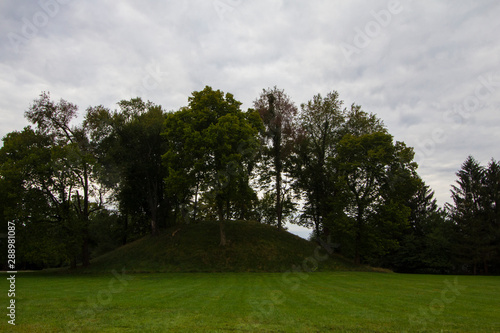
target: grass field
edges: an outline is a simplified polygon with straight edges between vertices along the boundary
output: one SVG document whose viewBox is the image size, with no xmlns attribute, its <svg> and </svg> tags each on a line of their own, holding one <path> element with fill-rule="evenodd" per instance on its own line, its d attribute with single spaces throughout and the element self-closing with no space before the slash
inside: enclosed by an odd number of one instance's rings
<svg viewBox="0 0 500 333">
<path fill-rule="evenodd" d="M 16 328 L 8 324 L 4 313 L 0 327 L 0 332 L 240 332 L 420 332 L 500 332 L 500 277 L 407 275 L 358 272 L 322 272 L 295 274 L 285 273 L 159 273 L 127 275 L 121 272 L 81 275 L 26 273 L 18 274 L 16 284 Z M 4 310 L 8 303 L 7 295 L 8 285 L 4 277 L 2 285 Z"/>
</svg>

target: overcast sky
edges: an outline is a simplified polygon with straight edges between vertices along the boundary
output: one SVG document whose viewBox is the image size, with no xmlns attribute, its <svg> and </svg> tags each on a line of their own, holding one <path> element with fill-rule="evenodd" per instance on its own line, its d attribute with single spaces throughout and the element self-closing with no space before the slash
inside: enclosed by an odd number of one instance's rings
<svg viewBox="0 0 500 333">
<path fill-rule="evenodd" d="M 496 0 L 472 1 L 350 1 L 310 0 L 306 1 L 250 0 L 137 1 L 55 0 L 28 1 L 1 0 L 0 8 L 0 136 L 27 126 L 23 113 L 42 91 L 49 91 L 55 100 L 63 98 L 78 105 L 82 115 L 88 106 L 103 105 L 114 109 L 119 100 L 140 96 L 161 105 L 168 110 L 176 110 L 185 105 L 191 92 L 201 90 L 207 85 L 232 93 L 247 109 L 264 88 L 275 86 L 286 91 L 299 106 L 315 95 L 337 90 L 347 106 L 354 103 L 382 118 L 395 139 L 415 148 L 420 175 L 435 191 L 440 206 L 449 201 L 450 185 L 456 181 L 455 173 L 470 153 L 484 165 L 492 158 L 500 159 L 500 2 Z"/>
</svg>

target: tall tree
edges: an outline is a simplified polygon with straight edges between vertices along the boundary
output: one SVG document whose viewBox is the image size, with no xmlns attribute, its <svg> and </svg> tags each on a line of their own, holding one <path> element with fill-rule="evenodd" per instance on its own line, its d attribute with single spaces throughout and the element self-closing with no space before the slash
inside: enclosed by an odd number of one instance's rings
<svg viewBox="0 0 500 333">
<path fill-rule="evenodd" d="M 166 190 L 174 201 L 176 214 L 176 219 L 179 211 L 187 211 L 186 206 L 192 205 L 191 215 L 182 214 L 181 219 L 188 223 L 192 220 L 196 221 L 199 215 L 198 213 L 200 196 L 203 190 L 205 173 L 205 147 L 202 141 L 201 132 L 208 124 L 201 123 L 202 117 L 198 118 L 193 110 L 188 107 L 185 107 L 176 112 L 169 113 L 166 118 L 163 135 L 166 139 L 167 143 L 167 149 L 163 157 L 163 162 L 168 170 L 168 174 L 165 180 L 166 184 Z"/>
<path fill-rule="evenodd" d="M 98 202 L 95 209 L 101 209 L 104 188 L 92 186 L 97 183 L 98 176 L 97 175 L 99 168 L 96 162 L 86 127 L 71 126 L 71 122 L 77 115 L 77 106 L 62 99 L 57 103 L 51 100 L 49 93 L 42 93 L 39 99 L 35 100 L 28 110 L 25 114 L 26 118 L 36 126 L 37 133 L 51 137 L 54 141 L 56 145 L 63 148 L 66 155 L 64 159 L 65 166 L 72 175 L 72 179 L 75 183 L 72 189 L 74 192 L 74 200 L 73 204 L 76 212 L 82 224 L 82 234 L 83 238 L 82 251 L 82 261 L 84 266 L 90 265 L 89 234 L 88 229 L 89 217 L 91 213 L 90 204 L 91 196 L 94 196 Z"/>
<path fill-rule="evenodd" d="M 485 193 L 484 197 L 485 197 L 486 218 L 490 231 L 490 246 L 491 252 L 487 254 L 487 260 L 493 260 L 497 263 L 495 269 L 500 270 L 500 161 L 491 160 L 485 172 L 484 187 Z M 488 268 L 486 265 L 486 273 Z"/>
<path fill-rule="evenodd" d="M 264 166 L 271 171 L 271 175 L 274 179 L 276 200 L 275 205 L 277 223 L 278 229 L 282 229 L 283 205 L 283 199 L 285 195 L 282 184 L 283 178 L 283 165 L 289 157 L 293 147 L 295 132 L 295 128 L 294 124 L 298 109 L 287 94 L 283 91 L 276 87 L 272 88 L 264 89 L 259 98 L 254 101 L 254 106 L 261 116 L 265 129 L 263 137 L 266 149 L 264 154 L 272 159 L 272 169 Z"/>
<path fill-rule="evenodd" d="M 346 208 L 347 214 L 352 220 L 352 227 L 353 237 L 355 262 L 360 263 L 361 255 L 367 252 L 364 247 L 367 243 L 367 239 L 373 234 L 374 230 L 369 228 L 373 225 L 369 223 L 376 211 L 376 206 L 380 197 L 380 191 L 385 175 L 385 167 L 390 163 L 390 159 L 392 155 L 392 137 L 386 134 L 380 133 L 376 133 L 359 136 L 347 135 L 343 137 L 339 144 L 339 152 L 340 168 L 344 178 L 347 202 L 348 204 Z"/>
<path fill-rule="evenodd" d="M 447 218 L 446 211 L 438 207 L 436 201 L 433 197 L 434 192 L 426 185 L 422 185 L 410 202 L 410 207 L 412 211 L 410 218 L 410 226 L 401 243 L 401 253 L 405 262 L 403 269 L 407 272 L 420 273 L 428 272 L 433 273 L 446 274 L 454 271 L 454 265 L 452 249 L 453 235 L 453 223 Z"/>
<path fill-rule="evenodd" d="M 306 104 L 302 104 L 299 119 L 299 133 L 295 152 L 292 156 L 293 163 L 292 174 L 295 180 L 296 191 L 304 193 L 305 205 L 302 221 L 313 221 L 316 237 L 320 237 L 322 231 L 327 232 L 324 228 L 324 220 L 332 211 L 332 205 L 337 197 L 338 191 L 336 178 L 337 174 L 334 170 L 327 168 L 328 160 L 336 157 L 336 147 L 341 137 L 341 131 L 345 120 L 342 108 L 343 101 L 339 100 L 337 91 L 333 91 L 324 98 L 319 94 Z"/>
<path fill-rule="evenodd" d="M 257 137 L 261 122 L 256 113 L 251 110 L 245 113 L 240 110 L 241 103 L 233 98 L 232 94 L 214 90 L 207 86 L 204 90 L 193 93 L 189 100 L 189 106 L 168 118 L 165 133 L 171 143 L 170 148 L 164 157 L 171 174 L 166 182 L 177 182 L 180 178 L 189 190 L 197 187 L 195 192 L 187 190 L 182 196 L 188 196 L 194 193 L 198 194 L 200 187 L 205 197 L 215 205 L 219 222 L 221 246 L 225 246 L 227 241 L 223 222 L 231 217 L 232 206 L 251 201 L 254 194 L 249 185 L 249 176 L 259 144 Z M 185 164 L 178 159 L 189 155 L 192 167 L 186 168 Z M 183 130 L 173 129 L 172 124 L 179 124 Z M 184 170 L 188 171 L 182 176 Z"/>
<path fill-rule="evenodd" d="M 128 101 L 124 100 L 118 103 L 120 110 L 113 112 L 100 106 L 88 109 L 85 123 L 99 144 L 101 154 L 100 158 L 110 170 L 108 177 L 111 184 L 118 183 L 116 189 L 122 212 L 126 215 L 130 214 L 144 217 L 149 220 L 151 235 L 158 235 L 161 223 L 165 224 L 170 207 L 170 203 L 165 191 L 164 180 L 168 170 L 162 165 L 162 156 L 167 150 L 166 138 L 162 135 L 166 114 L 161 107 L 151 102 L 144 102 L 139 97 Z M 113 176 L 113 172 L 120 177 Z"/>
<path fill-rule="evenodd" d="M 318 238 L 322 233 L 331 234 L 339 242 L 346 253 L 350 250 L 358 263 L 362 258 L 375 257 L 397 247 L 397 238 L 406 227 L 409 211 L 407 202 L 412 195 L 417 182 L 416 165 L 413 161 L 413 151 L 401 142 L 394 143 L 380 119 L 363 111 L 360 106 L 353 104 L 348 108 L 342 109 L 343 102 L 338 98 L 338 93 L 334 91 L 324 98 L 318 95 L 302 107 L 300 126 L 296 150 L 293 155 L 295 187 L 304 194 L 304 205 L 302 220 L 311 220 Z"/>
<path fill-rule="evenodd" d="M 38 133 L 28 127 L 21 132 L 11 132 L 3 139 L 4 144 L 0 151 L 0 176 L 6 201 L 2 201 L 3 220 L 16 223 L 17 235 L 20 241 L 19 262 L 32 263 L 42 267 L 50 261 L 50 257 L 61 261 L 70 260 L 72 268 L 76 267 L 77 256 L 81 254 L 82 246 L 82 231 L 85 226 L 81 225 L 81 220 L 75 218 L 74 206 L 72 205 L 76 183 L 67 160 L 68 147 L 58 145 L 51 136 Z"/>
<path fill-rule="evenodd" d="M 450 211 L 456 226 L 456 248 L 455 252 L 459 260 L 466 264 L 471 264 L 474 274 L 478 274 L 478 267 L 482 262 L 484 265 L 484 269 L 487 270 L 487 253 L 490 251 L 489 246 L 489 236 L 490 236 L 484 203 L 484 190 L 483 186 L 485 175 L 485 169 L 470 155 L 463 164 L 460 170 L 456 174 L 458 178 L 457 185 L 452 185 L 452 197 L 454 205 L 447 206 Z"/>
</svg>

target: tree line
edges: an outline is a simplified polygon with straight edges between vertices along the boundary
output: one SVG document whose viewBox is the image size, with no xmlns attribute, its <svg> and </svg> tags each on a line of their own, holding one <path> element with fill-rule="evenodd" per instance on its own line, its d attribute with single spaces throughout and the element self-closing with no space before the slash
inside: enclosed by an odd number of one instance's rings
<svg viewBox="0 0 500 333">
<path fill-rule="evenodd" d="M 101 105 L 87 108 L 81 124 L 75 124 L 78 106 L 64 100 L 53 101 L 45 91 L 30 106 L 24 115 L 32 124 L 21 131 L 14 131 L 5 136 L 0 151 L 0 217 L 5 227 L 9 221 L 16 224 L 19 261 L 27 268 L 82 264 L 88 266 L 91 258 L 148 234 L 158 235 L 162 229 L 178 224 L 219 221 L 221 247 L 226 245 L 225 225 L 232 220 L 256 220 L 284 230 L 286 223 L 296 223 L 313 229 L 313 238 L 329 238 L 338 245 L 337 251 L 356 262 L 388 267 L 402 272 L 469 273 L 496 273 L 500 267 L 500 232 L 498 204 L 500 193 L 500 164 L 494 160 L 484 168 L 470 156 L 458 173 L 457 185 L 452 187 L 453 203 L 439 209 L 432 191 L 418 175 L 413 150 L 390 135 L 382 120 L 354 104 L 346 107 L 335 90 L 323 97 L 319 94 L 298 107 L 286 93 L 276 87 L 263 90 L 249 110 L 243 110 L 233 95 L 207 87 L 189 96 L 187 106 L 168 112 L 159 105 L 138 98 L 120 101 L 115 111 Z"/>
</svg>

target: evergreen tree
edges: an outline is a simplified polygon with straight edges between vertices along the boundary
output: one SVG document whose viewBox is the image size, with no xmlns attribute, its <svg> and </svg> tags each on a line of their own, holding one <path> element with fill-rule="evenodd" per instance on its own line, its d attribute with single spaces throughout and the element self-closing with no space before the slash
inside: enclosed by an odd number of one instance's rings
<svg viewBox="0 0 500 333">
<path fill-rule="evenodd" d="M 455 247 L 455 254 L 460 262 L 471 265 L 473 274 L 479 273 L 479 265 L 483 264 L 486 272 L 487 268 L 487 260 L 490 249 L 490 234 L 484 202 L 484 185 L 485 169 L 470 155 L 463 164 L 460 170 L 456 174 L 458 178 L 457 185 L 452 185 L 452 197 L 454 205 L 448 205 L 455 227 L 456 236 L 454 245 Z"/>
</svg>

